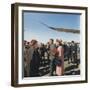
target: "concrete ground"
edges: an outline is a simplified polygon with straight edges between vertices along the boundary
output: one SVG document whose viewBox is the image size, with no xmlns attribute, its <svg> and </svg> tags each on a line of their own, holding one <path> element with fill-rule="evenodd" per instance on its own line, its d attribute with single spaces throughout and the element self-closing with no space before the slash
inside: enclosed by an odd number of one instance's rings
<svg viewBox="0 0 90 90">
<path fill-rule="evenodd" d="M 77 61 L 78 65 L 75 63 L 68 63 L 68 61 L 69 60 L 65 59 L 64 64 L 64 75 L 80 75 L 80 60 L 78 59 Z M 50 76 L 50 71 L 49 62 L 50 64 L 49 60 L 43 60 L 41 63 L 41 65 L 39 69 L 40 69 L 40 73 L 39 71 L 40 76 Z"/>
</svg>

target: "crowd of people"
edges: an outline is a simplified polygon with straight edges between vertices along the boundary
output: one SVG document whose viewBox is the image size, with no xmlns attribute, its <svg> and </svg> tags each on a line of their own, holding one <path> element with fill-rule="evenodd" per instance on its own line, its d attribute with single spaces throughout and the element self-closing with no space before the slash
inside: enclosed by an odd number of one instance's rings
<svg viewBox="0 0 90 90">
<path fill-rule="evenodd" d="M 78 64 L 77 61 L 78 55 L 80 52 L 80 50 L 79 43 L 75 43 L 74 41 L 68 42 L 63 42 L 62 40 L 56 39 L 55 41 L 52 39 L 50 39 L 46 44 L 40 43 L 36 40 L 31 40 L 29 43 L 28 41 L 24 41 L 24 76 L 27 77 L 36 77 L 40 76 L 39 73 L 40 61 L 42 60 L 46 60 L 44 59 L 50 60 L 49 67 L 50 65 L 50 70 L 49 75 L 52 76 L 60 76 L 64 75 L 64 60 L 66 59 L 68 60 L 68 64 L 72 63 L 77 64 Z"/>
</svg>

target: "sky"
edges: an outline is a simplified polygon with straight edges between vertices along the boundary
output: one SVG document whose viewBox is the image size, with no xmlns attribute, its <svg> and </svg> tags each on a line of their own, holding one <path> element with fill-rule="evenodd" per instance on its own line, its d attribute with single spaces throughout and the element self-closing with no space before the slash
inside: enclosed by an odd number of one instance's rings
<svg viewBox="0 0 90 90">
<path fill-rule="evenodd" d="M 44 13 L 36 12 L 24 12 L 23 16 L 24 14 L 24 40 L 31 41 L 33 39 L 35 39 L 39 41 L 39 42 L 46 43 L 48 42 L 50 38 L 53 38 L 54 40 L 57 39 L 61 39 L 65 41 L 72 41 L 72 40 L 76 41 L 80 41 L 80 35 L 78 34 L 69 33 L 63 32 L 59 32 L 52 30 L 48 28 L 39 22 L 42 22 L 52 27 L 61 28 L 65 28 L 76 29 L 80 30 L 80 15 L 78 14 L 72 14 L 56 13 L 48 13 L 42 12 Z"/>
</svg>

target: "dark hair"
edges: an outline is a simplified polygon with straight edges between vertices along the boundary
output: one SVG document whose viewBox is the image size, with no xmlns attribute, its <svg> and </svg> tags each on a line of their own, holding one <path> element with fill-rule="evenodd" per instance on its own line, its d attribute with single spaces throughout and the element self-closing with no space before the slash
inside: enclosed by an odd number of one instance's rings
<svg viewBox="0 0 90 90">
<path fill-rule="evenodd" d="M 27 42 L 28 46 L 30 42 Z"/>
<path fill-rule="evenodd" d="M 36 44 L 37 42 L 37 40 L 31 40 L 31 44 L 32 46 Z"/>
<path fill-rule="evenodd" d="M 25 46 L 27 41 L 25 40 L 24 40 L 24 44 Z"/>
<path fill-rule="evenodd" d="M 49 39 L 53 42 L 55 41 L 53 39 Z"/>
<path fill-rule="evenodd" d="M 74 41 L 71 42 L 74 43 Z"/>
</svg>

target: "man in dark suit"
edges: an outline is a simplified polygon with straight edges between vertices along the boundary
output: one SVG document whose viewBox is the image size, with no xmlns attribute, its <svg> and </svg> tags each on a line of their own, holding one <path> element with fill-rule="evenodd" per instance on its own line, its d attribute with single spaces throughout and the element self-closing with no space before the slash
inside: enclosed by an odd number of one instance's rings
<svg viewBox="0 0 90 90">
<path fill-rule="evenodd" d="M 53 76 L 53 72 L 55 71 L 54 58 L 55 60 L 55 54 L 54 50 L 56 49 L 54 42 L 54 40 L 52 39 L 49 40 L 50 48 L 50 57 L 49 55 L 50 63 L 50 76 Z"/>
</svg>

